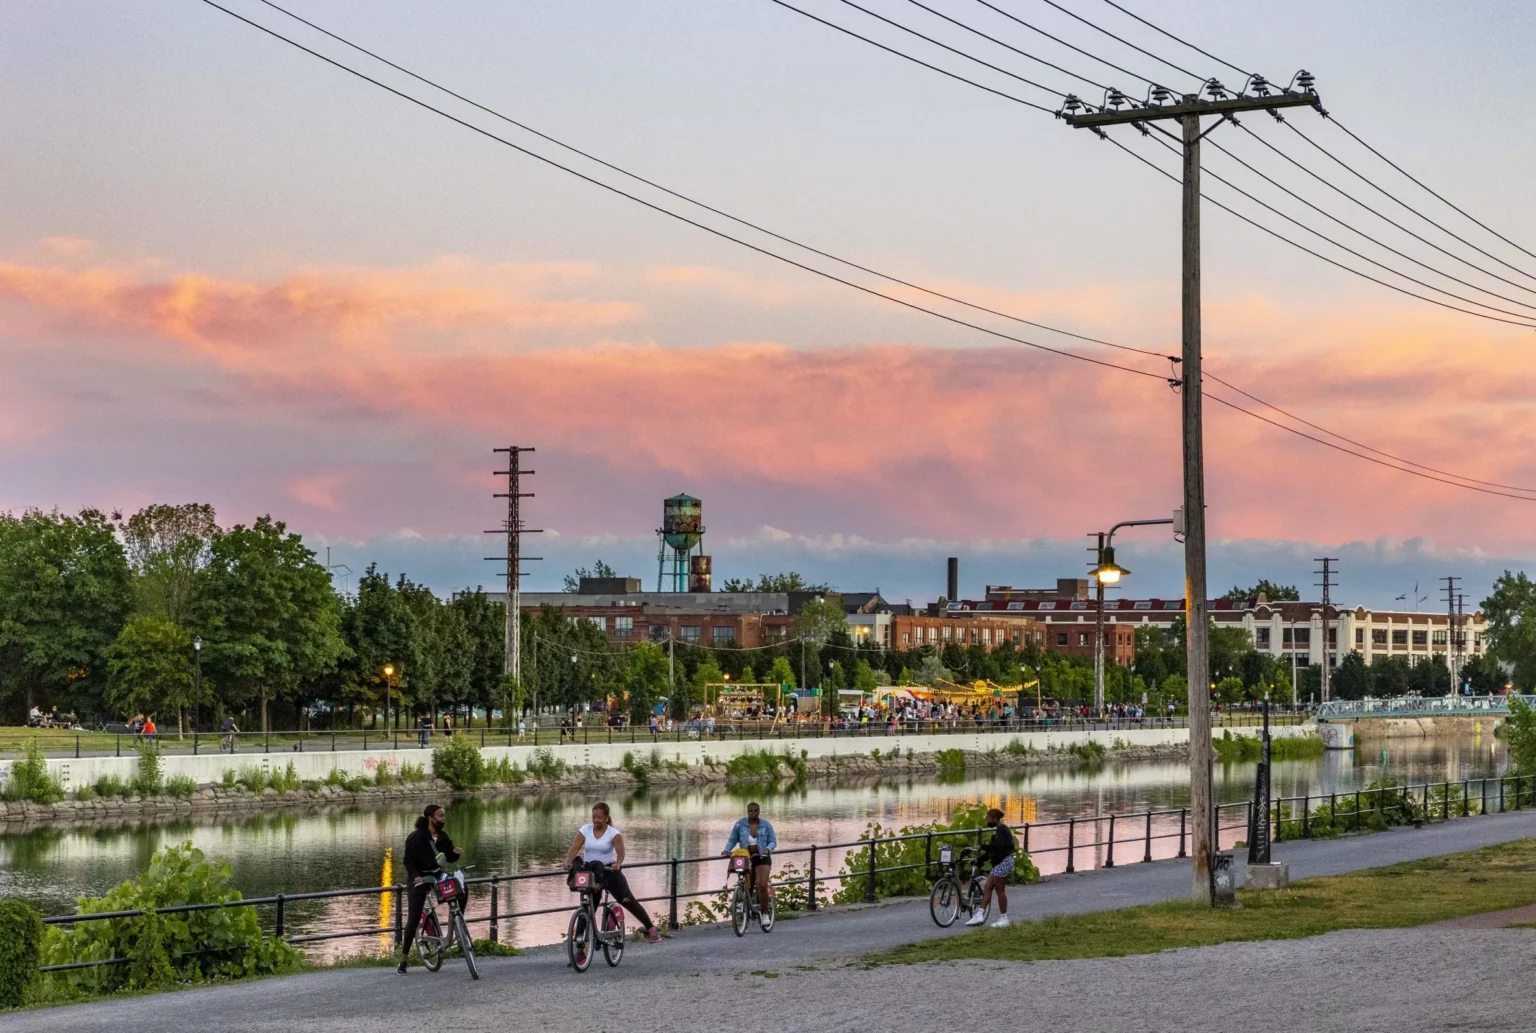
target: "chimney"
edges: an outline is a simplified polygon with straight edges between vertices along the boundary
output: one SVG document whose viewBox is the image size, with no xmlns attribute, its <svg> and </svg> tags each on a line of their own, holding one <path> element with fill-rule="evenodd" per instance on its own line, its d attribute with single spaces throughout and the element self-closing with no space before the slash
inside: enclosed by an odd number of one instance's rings
<svg viewBox="0 0 1536 1033">
<path fill-rule="evenodd" d="M 958 557 L 949 557 L 947 561 L 947 600 L 954 601 L 958 599 Z"/>
</svg>

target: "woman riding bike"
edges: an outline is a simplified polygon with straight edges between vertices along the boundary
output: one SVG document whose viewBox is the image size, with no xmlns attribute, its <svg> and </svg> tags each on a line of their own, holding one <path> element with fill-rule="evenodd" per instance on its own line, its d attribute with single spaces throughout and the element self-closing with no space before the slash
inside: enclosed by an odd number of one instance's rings
<svg viewBox="0 0 1536 1033">
<path fill-rule="evenodd" d="M 407 837 L 403 857 L 408 883 L 408 915 L 402 939 L 401 958 L 397 972 L 405 975 L 407 971 L 407 960 L 419 927 L 426 899 L 442 870 L 437 858 L 439 854 L 451 859 L 459 858 L 463 850 L 455 846 L 444 830 L 446 812 L 441 805 L 429 804 L 417 820 L 414 831 Z"/>
<path fill-rule="evenodd" d="M 721 856 L 728 856 L 737 848 L 745 848 L 751 859 L 751 879 L 756 895 L 760 912 L 768 914 L 771 878 L 771 852 L 777 849 L 776 837 L 772 825 L 760 816 L 760 806 L 754 802 L 747 806 L 747 817 L 737 820 Z"/>
<path fill-rule="evenodd" d="M 611 812 L 607 803 L 599 802 L 592 807 L 592 821 L 578 829 L 566 859 L 567 867 L 581 866 L 591 871 L 610 895 L 631 913 L 645 931 L 647 942 L 659 942 L 661 936 L 646 910 L 634 896 L 621 869 L 626 854 L 621 831 L 611 824 Z"/>
</svg>

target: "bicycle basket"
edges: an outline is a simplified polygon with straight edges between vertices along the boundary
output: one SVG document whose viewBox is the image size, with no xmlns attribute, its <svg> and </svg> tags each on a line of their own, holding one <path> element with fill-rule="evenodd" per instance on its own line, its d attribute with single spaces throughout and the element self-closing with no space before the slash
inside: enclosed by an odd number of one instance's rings
<svg viewBox="0 0 1536 1033">
<path fill-rule="evenodd" d="M 572 891 L 583 892 L 590 891 L 593 887 L 593 873 L 585 870 L 573 872 L 568 879 L 568 886 Z"/>
<path fill-rule="evenodd" d="M 741 873 L 748 870 L 749 862 L 749 857 L 744 855 L 733 855 L 730 860 L 730 871 L 733 873 Z"/>
<path fill-rule="evenodd" d="M 939 854 L 939 863 L 945 865 L 952 864 L 954 859 L 954 851 L 952 846 L 946 845 L 941 846 Z"/>
<path fill-rule="evenodd" d="M 460 888 L 457 880 L 451 877 L 445 877 L 437 881 L 436 886 L 437 899 L 441 902 L 448 902 L 458 898 L 460 894 Z"/>
</svg>

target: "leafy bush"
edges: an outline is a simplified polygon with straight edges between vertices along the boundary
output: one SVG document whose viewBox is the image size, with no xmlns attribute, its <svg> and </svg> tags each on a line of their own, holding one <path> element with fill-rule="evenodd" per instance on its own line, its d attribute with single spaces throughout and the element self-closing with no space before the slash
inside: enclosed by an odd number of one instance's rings
<svg viewBox="0 0 1536 1033">
<path fill-rule="evenodd" d="M 967 760 L 965 751 L 958 749 L 939 750 L 935 755 L 939 767 L 938 776 L 941 781 L 957 781 L 965 779 Z"/>
<path fill-rule="evenodd" d="M 25 903 L 17 900 L 0 900 L 0 1008 L 16 1008 L 24 1003 L 28 990 L 36 979 L 44 936 L 44 927 L 38 912 Z"/>
<path fill-rule="evenodd" d="M 50 927 L 45 938 L 43 956 L 47 964 L 63 964 L 119 958 L 129 959 L 127 964 L 106 965 L 49 974 L 48 981 L 61 996 L 160 987 L 178 983 L 251 977 L 295 970 L 300 966 L 300 954 L 287 943 L 263 934 L 254 908 L 234 907 L 167 915 L 157 914 L 79 923 L 72 928 Z M 125 882 L 101 897 L 78 901 L 81 913 L 147 910 L 181 904 L 226 903 L 242 899 L 232 885 L 229 865 L 206 860 L 202 852 L 188 843 L 156 853 L 142 877 Z"/>
<path fill-rule="evenodd" d="M 524 776 L 509 758 L 503 757 L 487 764 L 485 770 L 485 779 L 487 783 L 508 784 L 515 784 L 521 782 Z"/>
<path fill-rule="evenodd" d="M 1225 730 L 1221 739 L 1212 739 L 1216 755 L 1223 763 L 1259 761 L 1262 755 L 1262 740 L 1256 736 L 1233 736 L 1230 730 Z M 1321 756 L 1327 751 L 1321 739 L 1313 736 L 1274 738 L 1271 742 L 1271 760 L 1308 759 Z"/>
<path fill-rule="evenodd" d="M 74 796 L 77 801 L 87 802 L 95 799 L 97 794 L 94 788 L 89 784 L 84 784 L 77 787 L 74 791 Z"/>
<path fill-rule="evenodd" d="M 191 777 L 184 775 L 174 775 L 165 784 L 165 793 L 170 796 L 180 798 L 187 798 L 193 796 L 197 791 L 197 783 Z"/>
<path fill-rule="evenodd" d="M 1509 756 L 1516 771 L 1525 774 L 1536 773 L 1536 711 L 1522 700 L 1511 695 L 1508 699 L 1509 716 L 1499 729 L 1507 740 Z"/>
<path fill-rule="evenodd" d="M 1282 839 L 1303 838 L 1303 833 L 1312 838 L 1331 838 L 1352 831 L 1382 831 L 1388 828 L 1422 823 L 1427 818 L 1438 817 L 1446 807 L 1452 816 L 1459 816 L 1462 800 L 1460 784 L 1444 786 L 1430 793 L 1430 807 L 1427 816 L 1421 800 L 1416 800 L 1402 784 L 1393 779 L 1384 778 L 1370 783 L 1360 792 L 1358 812 L 1354 793 L 1343 794 L 1309 808 L 1304 827 L 1299 809 L 1288 804 L 1282 806 L 1279 818 L 1279 832 Z M 1469 814 L 1480 813 L 1481 799 L 1468 799 Z"/>
<path fill-rule="evenodd" d="M 478 746 L 466 735 L 453 736 L 445 745 L 436 748 L 433 752 L 433 770 L 435 775 L 449 783 L 455 789 L 473 789 L 483 784 L 485 779 L 485 765 Z"/>
<path fill-rule="evenodd" d="M 425 781 L 427 777 L 424 765 L 408 762 L 400 765 L 398 776 L 401 781 L 407 783 L 415 783 Z"/>
<path fill-rule="evenodd" d="M 1069 752 L 1082 760 L 1092 763 L 1097 763 L 1103 760 L 1106 750 L 1102 744 L 1094 740 L 1088 740 L 1083 742 L 1075 744 L 1069 748 Z"/>
<path fill-rule="evenodd" d="M 946 841 L 958 848 L 977 845 L 988 833 L 985 827 L 986 805 L 957 808 L 949 822 L 903 827 L 895 836 L 915 835 L 919 838 L 890 841 L 883 837 L 894 835 L 878 823 L 870 822 L 860 840 L 884 840 L 874 845 L 876 869 L 911 866 L 894 871 L 878 870 L 875 877 L 875 894 L 877 898 L 927 895 L 932 875 L 925 867 L 929 841 L 922 833 L 933 833 L 934 860 L 939 846 Z M 865 900 L 869 889 L 868 869 L 871 847 L 867 845 L 848 854 L 840 885 L 833 895 L 833 903 L 855 903 Z M 1009 884 L 1027 884 L 1040 881 L 1040 872 L 1021 848 L 1016 851 L 1015 869 L 1009 880 Z"/>
<path fill-rule="evenodd" d="M 552 780 L 562 778 L 566 774 L 567 766 L 565 762 L 556 758 L 552 750 L 548 748 L 540 748 L 535 751 L 532 758 L 526 764 L 527 773 L 531 776 L 543 780 Z"/>
<path fill-rule="evenodd" d="M 293 763 L 289 761 L 281 772 L 273 771 L 268 774 L 268 786 L 280 793 L 296 791 L 302 787 L 302 781 Z"/>
<path fill-rule="evenodd" d="M 94 785 L 94 790 L 97 795 L 103 798 L 109 798 L 126 796 L 131 790 L 129 785 L 119 776 L 115 774 L 107 774 L 98 777 Z"/>
<path fill-rule="evenodd" d="M 268 779 L 266 774 L 261 768 L 253 766 L 246 766 L 241 769 L 236 779 L 237 782 L 251 792 L 259 795 L 267 786 Z"/>
<path fill-rule="evenodd" d="M 759 752 L 749 750 L 729 760 L 726 765 L 726 774 L 729 779 L 740 781 L 777 781 L 785 777 L 786 767 L 795 781 L 803 780 L 807 772 L 807 763 L 804 756 L 797 757 L 787 752 L 778 755 L 765 749 Z"/>
<path fill-rule="evenodd" d="M 159 744 L 151 737 L 141 739 L 137 747 L 138 760 L 136 773 L 131 784 L 133 790 L 143 796 L 150 796 L 159 794 L 162 788 L 162 774 Z"/>
<path fill-rule="evenodd" d="M 227 788 L 233 788 L 237 783 L 237 773 L 232 769 L 225 769 L 222 775 L 222 784 Z"/>
<path fill-rule="evenodd" d="M 390 770 L 386 763 L 381 762 L 376 766 L 373 782 L 376 787 L 386 788 L 394 785 L 396 781 L 396 777 Z"/>
<path fill-rule="evenodd" d="M 5 800 L 41 803 L 52 803 L 63 799 L 64 793 L 62 786 L 48 771 L 46 758 L 40 744 L 34 739 L 27 743 L 25 757 L 15 762 L 0 794 Z"/>
<path fill-rule="evenodd" d="M 1024 756 L 1037 752 L 1033 745 L 1026 745 L 1020 738 L 1014 738 L 1005 746 L 1004 751 L 1011 756 L 1017 757 Z"/>
</svg>

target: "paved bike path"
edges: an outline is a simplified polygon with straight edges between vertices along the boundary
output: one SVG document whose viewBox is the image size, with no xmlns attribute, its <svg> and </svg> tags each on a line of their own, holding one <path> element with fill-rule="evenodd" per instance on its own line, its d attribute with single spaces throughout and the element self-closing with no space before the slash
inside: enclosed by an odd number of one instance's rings
<svg viewBox="0 0 1536 1033">
<path fill-rule="evenodd" d="M 739 940 L 724 926 L 685 928 L 661 944 L 630 943 L 620 968 L 610 969 L 599 959 L 584 976 L 568 971 L 562 947 L 537 948 L 521 958 L 482 960 L 482 979 L 471 984 L 462 963 L 448 962 L 436 976 L 417 969 L 402 978 L 387 968 L 329 970 L 289 977 L 17 1014 L 0 1018 L 0 1033 L 83 1033 L 106 1027 L 117 1033 L 163 1033 L 168 1029 L 278 1030 L 303 1027 L 308 1033 L 398 1029 L 412 1012 L 429 1005 L 434 1027 L 467 1031 L 536 1028 L 519 1022 L 519 998 L 566 1000 L 578 1015 L 599 995 L 616 1009 L 613 1022 L 587 1028 L 622 1029 L 623 987 L 660 979 L 670 983 L 702 976 L 697 993 L 728 992 L 732 976 L 755 972 L 788 973 L 804 967 L 823 968 L 865 953 L 941 936 L 971 934 L 959 924 L 942 931 L 929 918 L 926 900 L 903 899 L 864 907 L 840 908 L 779 923 L 771 935 L 753 929 Z M 1536 836 L 1536 809 L 1328 841 L 1301 841 L 1276 845 L 1276 856 L 1290 862 L 1293 879 L 1335 874 L 1467 850 Z M 1056 877 L 1010 893 L 1011 914 L 1021 919 L 1106 910 L 1179 898 L 1189 891 L 1190 869 L 1185 861 L 1160 861 Z"/>
</svg>

